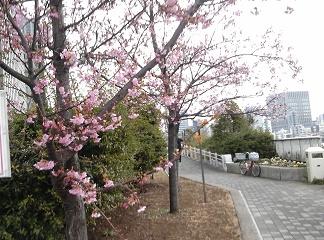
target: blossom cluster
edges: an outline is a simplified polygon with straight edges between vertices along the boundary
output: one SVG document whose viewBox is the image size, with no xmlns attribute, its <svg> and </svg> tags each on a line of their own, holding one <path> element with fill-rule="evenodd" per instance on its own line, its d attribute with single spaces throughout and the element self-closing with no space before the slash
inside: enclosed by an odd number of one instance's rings
<svg viewBox="0 0 324 240">
<path fill-rule="evenodd" d="M 130 207 L 130 206 L 134 206 L 134 205 L 139 203 L 139 198 L 137 192 L 132 192 L 128 197 L 124 203 L 123 202 L 122 207 L 126 209 Z"/>
<path fill-rule="evenodd" d="M 80 151 L 85 143 L 90 140 L 96 143 L 100 142 L 99 132 L 106 132 L 115 129 L 121 125 L 122 121 L 121 117 L 111 113 L 111 120 L 109 124 L 105 121 L 98 117 L 90 116 L 86 116 L 80 113 L 75 115 L 71 118 L 69 123 L 66 123 L 57 119 L 55 120 L 50 120 L 45 118 L 43 122 L 43 127 L 45 132 L 40 139 L 34 141 L 34 144 L 39 147 L 45 147 L 47 143 L 51 141 L 57 143 L 61 146 L 70 150 L 76 152 Z M 30 117 L 28 122 L 32 122 L 32 118 Z"/>
<path fill-rule="evenodd" d="M 74 52 L 70 51 L 69 51 L 66 49 L 64 49 L 60 54 L 61 59 L 65 60 L 65 64 L 71 66 L 73 66 L 76 62 L 77 61 L 76 54 Z"/>
<path fill-rule="evenodd" d="M 83 198 L 86 204 L 90 204 L 96 202 L 97 200 L 97 195 L 96 184 L 91 183 L 90 181 L 90 177 L 88 177 L 86 172 L 79 172 L 75 171 L 72 169 L 66 173 L 66 175 L 63 181 L 64 185 L 69 188 L 69 193 L 73 195 L 79 196 Z"/>
</svg>

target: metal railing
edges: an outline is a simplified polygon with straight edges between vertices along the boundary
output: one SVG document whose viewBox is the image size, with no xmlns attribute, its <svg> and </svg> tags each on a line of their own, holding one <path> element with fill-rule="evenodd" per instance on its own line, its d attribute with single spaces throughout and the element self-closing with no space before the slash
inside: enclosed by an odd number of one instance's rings
<svg viewBox="0 0 324 240">
<path fill-rule="evenodd" d="M 227 171 L 226 162 L 224 158 L 220 155 L 219 154 L 210 152 L 211 151 L 202 150 L 202 154 L 203 162 L 205 162 L 217 168 L 219 168 L 225 171 Z M 184 146 L 183 150 L 182 151 L 182 155 L 190 158 L 194 160 L 200 160 L 200 155 L 199 148 L 197 148 L 189 146 Z"/>
</svg>

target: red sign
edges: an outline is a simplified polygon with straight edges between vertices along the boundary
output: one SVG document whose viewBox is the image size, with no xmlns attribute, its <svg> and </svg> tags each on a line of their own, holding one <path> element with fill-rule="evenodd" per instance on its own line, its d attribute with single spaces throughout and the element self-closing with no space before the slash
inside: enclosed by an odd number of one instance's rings
<svg viewBox="0 0 324 240">
<path fill-rule="evenodd" d="M 4 91 L 0 89 L 0 178 L 3 177 L 11 177 L 10 152 L 9 149 L 9 140 L 8 123 L 7 108 L 6 95 Z"/>
</svg>

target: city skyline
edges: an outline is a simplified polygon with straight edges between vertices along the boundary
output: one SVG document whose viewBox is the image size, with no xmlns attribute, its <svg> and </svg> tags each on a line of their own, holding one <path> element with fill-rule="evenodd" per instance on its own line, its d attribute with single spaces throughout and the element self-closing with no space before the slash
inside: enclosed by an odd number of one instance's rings
<svg viewBox="0 0 324 240">
<path fill-rule="evenodd" d="M 320 115 L 324 113 L 324 107 L 322 103 L 324 102 L 323 83 L 321 83 L 322 57 L 324 54 L 324 30 L 321 25 L 322 21 L 322 10 L 324 7 L 324 1 L 318 0 L 314 0 L 310 3 L 306 1 L 284 0 L 282 1 L 248 1 L 240 4 L 239 7 L 245 10 L 238 23 L 244 32 L 250 33 L 252 35 L 260 35 L 264 33 L 267 28 L 272 28 L 274 32 L 281 35 L 280 39 L 283 45 L 288 47 L 292 47 L 294 55 L 302 69 L 297 80 L 290 79 L 288 75 L 286 79 L 282 78 L 282 83 L 278 92 L 291 91 L 308 91 L 310 102 L 313 121 Z M 256 6 L 258 11 L 257 16 L 250 13 Z M 288 6 L 294 10 L 289 14 L 285 13 Z M 277 13 L 275 19 L 273 16 L 274 11 Z M 298 80 L 303 80 L 303 83 L 299 81 Z"/>
</svg>

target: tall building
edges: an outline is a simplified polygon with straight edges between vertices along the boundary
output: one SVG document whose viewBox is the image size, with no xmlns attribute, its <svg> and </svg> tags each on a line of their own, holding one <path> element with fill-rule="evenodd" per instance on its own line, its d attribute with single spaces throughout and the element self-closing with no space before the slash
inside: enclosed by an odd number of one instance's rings
<svg viewBox="0 0 324 240">
<path fill-rule="evenodd" d="M 24 111 L 29 107 L 31 103 L 31 99 L 28 98 L 25 93 L 30 94 L 31 92 L 28 86 L 20 81 L 16 79 L 9 74 L 5 72 L 1 67 L 0 70 L 0 88 L 4 88 L 6 92 L 8 101 L 13 105 L 16 109 Z M 3 51 L 4 45 L 3 47 L 4 42 L 0 39 L 0 59 L 4 62 L 11 68 L 20 73 L 25 74 L 27 70 L 22 61 L 26 60 L 25 59 L 25 53 L 16 51 L 15 53 L 11 52 L 8 53 Z M 32 22 L 26 20 L 26 24 L 21 28 L 24 34 L 32 33 L 33 26 Z"/>
<path fill-rule="evenodd" d="M 181 120 L 179 127 L 179 133 L 180 133 L 189 128 L 190 128 L 189 125 L 189 120 L 187 119 L 183 120 Z"/>
<path fill-rule="evenodd" d="M 274 95 L 268 96 L 267 100 L 270 110 L 277 108 L 281 114 L 278 116 L 271 119 L 271 126 L 273 133 L 279 132 L 282 129 L 290 131 L 295 135 L 298 135 L 301 128 L 301 126 L 307 128 L 311 128 L 312 124 L 311 107 L 310 109 L 309 93 L 306 91 L 295 91 L 291 92 L 285 92 Z"/>
<path fill-rule="evenodd" d="M 320 114 L 317 118 L 317 123 L 320 125 L 324 125 L 324 114 Z"/>
</svg>

